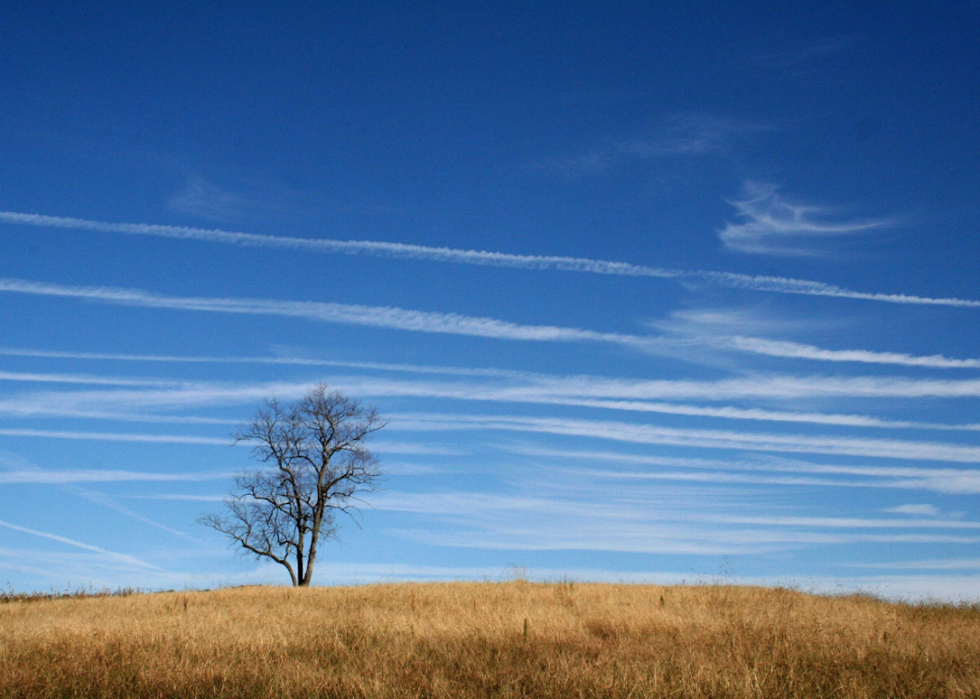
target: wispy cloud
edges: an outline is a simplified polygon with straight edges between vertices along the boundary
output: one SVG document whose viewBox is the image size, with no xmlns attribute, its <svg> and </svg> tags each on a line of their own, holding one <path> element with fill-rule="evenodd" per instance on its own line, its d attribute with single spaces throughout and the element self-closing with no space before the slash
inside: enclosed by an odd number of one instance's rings
<svg viewBox="0 0 980 699">
<path fill-rule="evenodd" d="M 0 381 L 43 383 L 75 384 L 117 386 L 160 387 L 178 387 L 180 383 L 172 380 L 103 376 L 82 375 L 78 374 L 59 374 L 32 372 L 20 372 L 0 371 Z"/>
<path fill-rule="evenodd" d="M 683 429 L 614 421 L 500 416 L 464 416 L 437 414 L 406 414 L 391 416 L 390 430 L 495 430 L 540 433 L 636 443 L 748 451 L 755 452 L 828 454 L 897 459 L 977 463 L 980 459 L 980 447 L 935 442 L 864 438 L 738 432 L 706 429 Z"/>
<path fill-rule="evenodd" d="M 622 149 L 626 155 L 636 158 L 654 158 L 668 156 L 697 156 L 715 153 L 728 153 L 735 143 L 748 137 L 777 130 L 772 124 L 720 117 L 705 112 L 689 112 L 669 115 L 650 137 L 623 142 Z"/>
<path fill-rule="evenodd" d="M 586 398 L 635 400 L 673 400 L 696 399 L 715 403 L 725 400 L 756 398 L 778 401 L 811 398 L 920 398 L 932 397 L 953 398 L 980 398 L 980 379 L 916 379 L 886 376 L 866 376 L 846 377 L 821 375 L 799 376 L 779 374 L 760 374 L 712 381 L 676 379 L 654 380 L 610 378 L 586 375 L 544 376 L 527 389 L 543 396 L 562 396 Z"/>
<path fill-rule="evenodd" d="M 524 255 L 387 242 L 263 235 L 212 229 L 136 223 L 111 223 L 74 218 L 0 211 L 0 223 L 14 224 L 130 235 L 158 237 L 255 247 L 284 249 L 307 252 L 361 254 L 383 257 L 438 261 L 464 264 L 532 269 L 546 269 L 616 275 L 673 278 L 684 276 L 684 272 L 609 261 L 561 256 Z"/>
<path fill-rule="evenodd" d="M 912 305 L 934 305 L 965 308 L 980 308 L 980 300 L 953 298 L 943 298 L 925 297 L 914 295 L 865 292 L 856 291 L 820 282 L 764 275 L 748 275 L 723 272 L 699 271 L 690 275 L 703 278 L 725 287 L 757 291 L 766 291 L 778 293 L 827 297 Z"/>
<path fill-rule="evenodd" d="M 772 125 L 720 117 L 702 112 L 690 112 L 670 115 L 648 133 L 638 137 L 620 140 L 593 148 L 574 156 L 550 159 L 543 164 L 544 168 L 573 176 L 601 174 L 622 167 L 631 162 L 676 157 L 693 157 L 728 153 L 736 143 L 752 135 L 775 130 Z"/>
<path fill-rule="evenodd" d="M 860 234 L 895 225 L 896 221 L 888 218 L 870 219 L 844 219 L 831 207 L 808 205 L 791 201 L 779 195 L 776 185 L 751 182 L 745 184 L 740 198 L 731 202 L 736 209 L 739 222 L 729 223 L 719 233 L 721 241 L 728 249 L 746 253 L 788 256 L 809 256 L 821 254 L 818 248 L 812 247 L 813 243 L 822 239 Z"/>
<path fill-rule="evenodd" d="M 16 279 L 0 279 L 0 292 L 82 299 L 120 305 L 204 312 L 281 316 L 324 322 L 367 326 L 401 330 L 511 340 L 557 342 L 601 342 L 632 346 L 648 345 L 654 339 L 633 335 L 606 333 L 567 327 L 522 325 L 491 318 L 467 316 L 459 314 L 420 311 L 398 308 L 304 301 L 293 301 L 241 298 L 176 297 L 135 289 L 104 287 L 70 286 Z"/>
<path fill-rule="evenodd" d="M 688 351 L 693 348 L 728 350 L 766 356 L 826 362 L 844 362 L 919 367 L 934 369 L 980 369 L 980 358 L 953 358 L 942 355 L 914 355 L 907 353 L 858 349 L 835 350 L 792 341 L 771 339 L 757 336 L 792 331 L 803 331 L 840 325 L 840 321 L 826 322 L 814 319 L 776 318 L 752 309 L 734 309 L 716 308 L 678 311 L 671 314 L 669 318 L 647 324 L 665 333 L 662 342 L 664 352 L 677 351 L 670 345 L 672 337 L 677 346 Z"/>
<path fill-rule="evenodd" d="M 980 558 L 969 558 L 967 559 L 946 559 L 907 561 L 888 563 L 860 563 L 852 564 L 856 567 L 876 569 L 926 570 L 980 570 Z"/>
<path fill-rule="evenodd" d="M 162 572 L 161 568 L 143 561 L 135 557 L 111 551 L 62 536 L 12 524 L 4 521 L 0 521 L 0 526 L 18 532 L 47 539 L 89 551 L 97 553 L 114 560 L 142 568 Z"/>
<path fill-rule="evenodd" d="M 642 340 L 670 347 L 689 348 L 697 343 L 765 355 L 808 359 L 936 368 L 980 368 L 980 359 L 962 359 L 936 355 L 919 356 L 902 353 L 861 350 L 831 350 L 805 344 L 732 334 L 717 333 L 713 327 L 705 327 L 704 316 L 716 316 L 731 319 L 733 314 L 727 311 L 674 314 L 681 322 L 666 322 L 650 324 L 668 334 L 662 337 L 642 336 Z M 607 381 L 601 377 L 562 377 L 505 369 L 330 360 L 314 358 L 281 356 L 202 356 L 100 353 L 0 347 L 0 356 L 11 356 L 120 362 L 290 365 L 312 367 L 328 367 L 417 374 L 429 374 L 534 381 L 549 379 L 563 382 L 570 378 L 590 378 Z M 113 377 L 77 374 L 2 372 L 0 379 L 12 381 L 147 386 L 175 386 L 181 382 L 166 379 Z M 964 386 L 973 386 L 975 382 L 952 382 L 952 392 L 940 390 L 936 395 L 963 395 Z M 754 324 L 737 313 L 738 325 L 725 326 L 727 330 Z M 787 320 L 777 323 L 782 328 L 793 326 L 794 321 Z M 765 392 L 770 395 L 774 385 L 766 384 Z M 776 381 L 778 377 L 770 376 L 757 380 Z M 882 382 L 894 385 L 893 379 L 886 379 Z M 773 323 L 765 323 L 765 329 L 770 329 Z M 966 388 L 969 395 L 973 388 Z"/>
<path fill-rule="evenodd" d="M 664 445 L 754 452 L 831 454 L 907 460 L 972 463 L 980 462 L 980 447 L 939 442 L 886 439 L 739 432 L 709 429 L 685 429 L 603 420 L 523 417 L 500 415 L 391 414 L 388 431 L 434 432 L 449 431 L 500 431 L 527 432 L 650 445 Z M 33 438 L 228 446 L 229 438 L 186 435 L 70 430 L 46 430 L 30 428 L 0 428 L 0 435 Z"/>
<path fill-rule="evenodd" d="M 548 459 L 560 464 L 560 470 L 591 474 L 604 479 L 663 480 L 684 480 L 682 472 L 699 472 L 707 477 L 696 479 L 704 483 L 755 482 L 771 484 L 840 487 L 884 488 L 970 495 L 980 494 L 980 470 L 970 469 L 898 466 L 825 464 L 764 455 L 734 460 L 642 455 L 612 451 L 561 449 L 521 446 L 507 446 L 506 451 L 541 459 Z M 614 470 L 607 467 L 597 468 L 594 464 L 628 464 L 645 469 L 636 471 Z M 568 462 L 583 461 L 589 463 L 589 467 L 568 467 Z M 788 479 L 772 474 L 791 474 Z M 743 481 L 739 477 L 744 474 L 750 474 Z M 913 513 L 895 510 L 900 514 Z"/>
<path fill-rule="evenodd" d="M 669 382 L 618 381 L 592 377 L 540 377 L 528 377 L 519 385 L 499 386 L 488 384 L 452 383 L 339 378 L 334 380 L 360 394 L 375 396 L 402 396 L 584 407 L 610 410 L 743 420 L 800 423 L 895 429 L 923 429 L 980 431 L 980 424 L 953 424 L 887 420 L 864 415 L 773 410 L 769 409 L 695 405 L 687 403 L 668 403 L 647 399 L 652 396 L 709 400 L 724 399 L 711 390 L 717 388 L 724 393 L 733 388 L 726 398 L 769 397 L 763 384 L 776 389 L 780 380 L 769 381 L 761 376 L 757 388 L 749 388 L 750 380 L 742 385 L 744 392 L 740 395 L 733 382 L 703 382 L 699 392 L 685 381 L 671 387 Z M 815 376 L 811 389 L 825 397 L 828 387 L 819 385 Z"/>
<path fill-rule="evenodd" d="M 226 222 L 266 212 L 271 208 L 277 209 L 285 207 L 270 207 L 268 195 L 259 199 L 220 187 L 200 176 L 193 176 L 188 179 L 183 188 L 168 200 L 167 209 L 213 221 Z"/>
<path fill-rule="evenodd" d="M 650 350 L 668 356 L 679 356 L 695 362 L 700 355 L 700 361 L 726 363 L 730 352 L 821 362 L 842 362 L 942 369 L 980 369 L 980 358 L 955 358 L 939 354 L 927 355 L 914 355 L 909 353 L 860 349 L 830 349 L 810 344 L 759 336 L 766 335 L 807 332 L 816 329 L 825 330 L 832 327 L 839 332 L 842 321 L 822 321 L 817 319 L 779 318 L 748 308 L 731 309 L 718 308 L 678 311 L 673 313 L 666 319 L 648 322 L 648 326 L 662 332 L 658 344 Z"/>
<path fill-rule="evenodd" d="M 787 516 L 756 516 L 741 514 L 730 493 L 707 491 L 703 486 L 636 488 L 625 494 L 620 484 L 605 485 L 596 480 L 585 480 L 554 492 L 527 489 L 493 495 L 463 491 L 431 493 L 386 492 L 375 499 L 375 508 L 433 518 L 448 526 L 396 531 L 400 536 L 429 544 L 484 549 L 537 550 L 588 550 L 678 554 L 757 553 L 819 544 L 884 542 L 972 544 L 980 540 L 976 533 L 980 522 L 922 522 L 917 519 Z"/>
<path fill-rule="evenodd" d="M 943 513 L 935 506 L 928 504 L 907 504 L 890 508 L 885 508 L 885 512 L 908 515 L 928 517 L 938 517 Z"/>
<path fill-rule="evenodd" d="M 182 190 L 170 198 L 167 205 L 169 209 L 179 212 L 216 221 L 226 221 L 241 217 L 242 213 L 254 207 L 249 199 L 241 194 L 221 188 L 201 177 L 196 176 L 189 179 Z"/>
<path fill-rule="evenodd" d="M 111 510 L 134 520 L 182 538 L 196 541 L 185 532 L 168 526 L 148 517 L 141 512 L 136 511 L 119 502 L 115 499 L 102 492 L 72 484 L 63 484 L 62 489 L 69 493 L 106 509 Z"/>
<path fill-rule="evenodd" d="M 148 517 L 144 513 L 133 510 L 107 494 L 81 486 L 81 483 L 102 483 L 142 481 L 159 482 L 189 481 L 196 482 L 216 478 L 214 473 L 177 474 L 142 473 L 122 470 L 106 470 L 86 469 L 78 471 L 66 470 L 50 471 L 42 468 L 18 455 L 8 455 L 0 452 L 0 467 L 9 467 L 10 471 L 0 471 L 0 483 L 8 485 L 14 484 L 55 486 L 65 492 L 135 520 L 183 538 L 189 538 L 185 532 L 167 526 Z M 226 479 L 234 474 L 224 473 L 219 476 Z"/>
<path fill-rule="evenodd" d="M 317 196 L 285 187 L 280 184 L 272 184 L 251 178 L 237 178 L 232 188 L 220 185 L 200 174 L 189 174 L 185 182 L 166 202 L 166 209 L 194 217 L 224 224 L 239 221 L 262 221 L 281 225 L 283 221 L 291 218 L 315 216 L 322 211 L 324 202 Z"/>
<path fill-rule="evenodd" d="M 735 350 L 768 356 L 834 362 L 849 362 L 945 369 L 980 368 L 980 359 L 963 359 L 951 358 L 941 355 L 916 356 L 905 353 L 881 352 L 866 350 L 831 350 L 794 342 L 771 340 L 760 338 L 739 336 L 718 337 L 714 340 Z"/>
<path fill-rule="evenodd" d="M 49 439 L 67 439 L 93 441 L 120 442 L 161 443 L 203 445 L 229 445 L 230 439 L 184 435 L 167 435 L 139 433 L 96 432 L 73 430 L 46 430 L 26 428 L 0 428 L 0 435 L 16 437 L 42 438 Z"/>
<path fill-rule="evenodd" d="M 178 494 L 158 494 L 156 495 L 147 495 L 129 496 L 130 499 L 149 500 L 163 500 L 176 501 L 199 502 L 223 502 L 228 499 L 228 495 L 200 495 Z"/>
<path fill-rule="evenodd" d="M 77 583 L 84 581 L 86 589 L 117 589 L 129 587 L 142 590 L 213 589 L 231 585 L 252 584 L 276 585 L 281 583 L 281 572 L 274 571 L 268 566 L 259 566 L 245 573 L 231 574 L 216 571 L 225 556 L 229 560 L 234 556 L 233 552 L 197 545 L 177 551 L 167 551 L 163 553 L 185 560 L 195 558 L 194 553 L 205 551 L 205 561 L 195 561 L 195 573 L 141 567 L 96 553 L 54 552 L 40 551 L 36 548 L 0 549 L 0 568 L 30 573 L 36 589 L 77 589 Z M 41 563 L 39 566 L 24 566 L 24 560 Z"/>
<path fill-rule="evenodd" d="M 184 363 L 292 365 L 314 367 L 333 367 L 427 374 L 439 374 L 488 377 L 521 377 L 529 374 L 520 371 L 477 367 L 458 367 L 406 364 L 331 360 L 308 357 L 276 356 L 209 356 L 163 355 L 83 352 L 21 348 L 0 347 L 0 356 L 14 356 L 38 358 L 78 359 L 115 362 Z"/>
<path fill-rule="evenodd" d="M 547 269 L 596 274 L 673 279 L 679 281 L 699 280 L 725 287 L 763 292 L 809 295 L 903 304 L 936 305 L 967 308 L 980 308 L 980 300 L 952 298 L 933 298 L 914 295 L 856 291 L 816 281 L 761 275 L 752 275 L 704 270 L 676 270 L 595 259 L 560 256 L 522 255 L 498 252 L 469 250 L 372 241 L 322 239 L 261 235 L 220 230 L 137 223 L 112 223 L 73 218 L 0 211 L 0 223 L 191 240 L 254 247 L 263 247 L 325 253 L 361 254 L 385 257 L 435 261 L 451 263 L 542 270 Z"/>
<path fill-rule="evenodd" d="M 61 470 L 39 469 L 0 471 L 0 484 L 26 484 L 61 485 L 86 483 L 153 482 L 196 482 L 227 479 L 236 474 L 229 472 L 163 473 L 153 472 L 142 472 L 123 470 L 94 469 Z"/>
<path fill-rule="evenodd" d="M 891 519 L 844 517 L 760 516 L 742 516 L 734 515 L 716 516 L 708 515 L 705 521 L 726 524 L 802 527 L 856 529 L 915 529 L 919 528 L 934 529 L 964 529 L 973 530 L 980 529 L 980 522 L 930 519 Z"/>
<path fill-rule="evenodd" d="M 864 488 L 930 492 L 948 494 L 971 495 L 980 494 L 980 471 L 961 471 L 950 475 L 946 469 L 914 479 L 836 477 L 813 475 L 783 475 L 762 473 L 763 469 L 751 469 L 747 472 L 715 471 L 669 471 L 659 470 L 639 472 L 617 471 L 591 471 L 596 475 L 601 475 L 604 479 L 638 481 L 690 482 L 714 485 L 754 485 L 829 488 Z M 911 512 L 901 511 L 897 514 L 916 514 Z"/>
<path fill-rule="evenodd" d="M 30 403 L 22 403 L 15 401 L 0 401 L 0 415 L 17 418 L 60 417 L 77 418 L 91 420 L 143 423 L 192 425 L 214 425 L 229 426 L 241 424 L 239 420 L 185 415 L 165 415 L 149 413 L 119 412 L 63 406 L 59 407 L 48 401 L 41 401 Z M 49 392 L 46 397 L 50 399 L 53 395 Z"/>
<path fill-rule="evenodd" d="M 517 372 L 483 375 L 468 374 L 467 369 L 445 368 L 452 380 L 427 378 L 441 367 L 418 367 L 422 378 L 388 378 L 372 376 L 327 375 L 304 381 L 285 382 L 182 382 L 175 389 L 28 391 L 0 399 L 0 415 L 11 417 L 65 417 L 132 422 L 207 425 L 238 424 L 232 419 L 146 412 L 255 404 L 272 395 L 287 400 L 302 396 L 317 381 L 325 381 L 345 391 L 368 397 L 403 397 L 593 408 L 607 410 L 740 420 L 897 429 L 924 429 L 980 432 L 980 424 L 957 424 L 891 420 L 857 414 L 779 410 L 703 404 L 726 400 L 765 399 L 769 401 L 823 398 L 917 398 L 928 397 L 967 398 L 980 396 L 980 381 L 917 380 L 886 377 L 845 378 L 821 376 L 802 377 L 765 375 L 715 381 L 613 379 L 586 375 L 562 376 Z M 371 371 L 409 372 L 407 365 L 373 365 Z"/>
<path fill-rule="evenodd" d="M 719 531 L 710 525 L 691 525 L 671 521 L 674 507 L 661 508 L 660 498 L 640 506 L 631 503 L 591 501 L 587 504 L 574 498 L 510 493 L 495 495 L 471 492 L 413 493 L 388 491 L 374 498 L 373 505 L 377 510 L 410 513 L 416 517 L 432 518 L 444 525 L 419 529 L 397 529 L 392 532 L 401 538 L 433 545 L 481 549 L 526 550 L 575 550 L 722 555 L 729 552 L 754 553 L 772 550 L 774 536 L 763 542 L 740 536 L 743 532 Z M 700 496 L 702 504 L 712 500 L 702 492 Z"/>
</svg>

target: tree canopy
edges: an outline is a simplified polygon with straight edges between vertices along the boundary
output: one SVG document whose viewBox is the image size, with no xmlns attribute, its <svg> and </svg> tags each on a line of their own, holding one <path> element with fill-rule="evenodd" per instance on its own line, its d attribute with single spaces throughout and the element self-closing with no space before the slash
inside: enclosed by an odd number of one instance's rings
<svg viewBox="0 0 980 699">
<path fill-rule="evenodd" d="M 382 475 L 377 458 L 365 447 L 366 438 L 386 425 L 373 407 L 367 407 L 339 391 L 330 391 L 325 384 L 319 384 L 297 402 L 284 404 L 273 399 L 235 434 L 236 441 L 253 444 L 253 456 L 266 467 L 245 471 L 237 477 L 235 489 L 226 500 L 224 513 L 203 515 L 200 522 L 225 534 L 250 554 L 275 561 L 287 569 L 294 586 L 308 586 L 311 582 L 319 544 L 324 539 L 337 538 L 337 514 L 352 514 L 362 494 L 375 490 Z"/>
</svg>

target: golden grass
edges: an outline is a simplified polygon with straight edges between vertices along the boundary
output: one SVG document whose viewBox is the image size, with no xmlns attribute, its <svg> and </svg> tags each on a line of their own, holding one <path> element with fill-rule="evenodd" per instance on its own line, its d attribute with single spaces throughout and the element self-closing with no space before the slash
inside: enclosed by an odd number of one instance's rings
<svg viewBox="0 0 980 699">
<path fill-rule="evenodd" d="M 980 609 L 892 604 L 864 597 L 826 598 L 787 590 L 724 586 L 666 587 L 566 583 L 538 584 L 520 581 L 507 583 L 398 584 L 340 588 L 259 588 L 10 602 L 0 605 L 0 697 L 707 697 L 980 697 Z"/>
</svg>

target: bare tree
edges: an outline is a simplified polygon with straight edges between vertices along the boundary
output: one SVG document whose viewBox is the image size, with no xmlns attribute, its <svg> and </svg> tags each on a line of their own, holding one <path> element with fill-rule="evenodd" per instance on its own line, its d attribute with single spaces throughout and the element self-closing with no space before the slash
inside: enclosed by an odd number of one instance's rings
<svg viewBox="0 0 980 699">
<path fill-rule="evenodd" d="M 319 544 L 323 538 L 336 538 L 338 513 L 352 514 L 360 494 L 374 490 L 381 476 L 377 458 L 364 446 L 364 440 L 386 424 L 374 410 L 321 383 L 296 403 L 283 405 L 276 400 L 267 401 L 266 408 L 239 429 L 235 436 L 236 441 L 254 444 L 253 455 L 268 467 L 246 472 L 236 478 L 236 489 L 225 502 L 226 513 L 205 515 L 198 521 L 227 535 L 255 557 L 270 559 L 287 568 L 294 586 L 308 586 L 311 580 Z"/>
</svg>

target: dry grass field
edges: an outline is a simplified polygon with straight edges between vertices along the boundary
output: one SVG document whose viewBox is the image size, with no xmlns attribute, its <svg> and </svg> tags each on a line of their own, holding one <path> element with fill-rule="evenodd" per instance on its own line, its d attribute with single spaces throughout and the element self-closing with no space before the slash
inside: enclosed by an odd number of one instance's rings
<svg viewBox="0 0 980 699">
<path fill-rule="evenodd" d="M 342 588 L 238 588 L 213 591 L 68 598 L 0 603 L 0 697 L 634 697 L 980 697 L 980 610 L 976 608 L 892 604 L 864 597 L 826 598 L 787 590 L 723 586 L 669 587 L 567 583 L 541 584 L 520 581 L 504 583 L 393 584 Z"/>
</svg>

